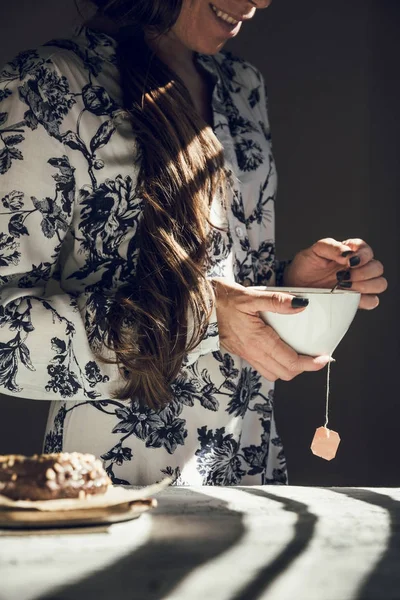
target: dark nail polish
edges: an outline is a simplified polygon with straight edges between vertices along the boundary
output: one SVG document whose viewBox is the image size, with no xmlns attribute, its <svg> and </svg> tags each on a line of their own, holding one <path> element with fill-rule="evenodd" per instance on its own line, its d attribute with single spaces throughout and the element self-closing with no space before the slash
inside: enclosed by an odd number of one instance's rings
<svg viewBox="0 0 400 600">
<path fill-rule="evenodd" d="M 347 257 L 352 254 L 353 254 L 353 251 L 346 251 L 342 253 L 342 257 Z"/>
<path fill-rule="evenodd" d="M 342 288 L 348 289 L 352 287 L 352 282 L 344 281 L 340 282 L 339 283 L 339 287 Z"/>
<path fill-rule="evenodd" d="M 308 306 L 309 302 L 309 299 L 301 297 L 294 297 L 291 303 L 293 308 L 302 308 Z"/>
<path fill-rule="evenodd" d="M 337 275 L 337 279 L 339 282 L 349 280 L 351 279 L 351 274 L 350 270 L 340 270 L 342 271 L 338 271 L 336 275 Z"/>
<path fill-rule="evenodd" d="M 361 260 L 359 256 L 353 256 L 349 261 L 350 266 L 353 267 L 354 267 L 360 264 L 360 260 Z"/>
</svg>

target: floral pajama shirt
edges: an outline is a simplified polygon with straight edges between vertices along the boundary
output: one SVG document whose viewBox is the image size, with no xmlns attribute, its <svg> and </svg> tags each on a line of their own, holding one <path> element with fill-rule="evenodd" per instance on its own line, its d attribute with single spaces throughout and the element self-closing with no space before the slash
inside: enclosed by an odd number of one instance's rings
<svg viewBox="0 0 400 600">
<path fill-rule="evenodd" d="M 149 484 L 171 474 L 180 485 L 286 484 L 286 468 L 282 445 L 275 426 L 273 407 L 273 385 L 238 356 L 229 354 L 220 346 L 215 311 L 203 342 L 188 355 L 173 385 L 173 400 L 161 410 L 152 410 L 139 402 L 111 400 L 120 373 L 114 365 L 102 365 L 96 358 L 113 293 L 134 274 L 138 251 L 136 235 L 142 211 L 142 201 L 136 194 L 138 163 L 134 135 L 128 123 L 121 117 L 122 95 L 115 55 L 117 41 L 105 33 L 83 26 L 69 39 L 52 40 L 38 48 L 21 52 L 0 71 L 0 391 L 4 394 L 51 402 L 44 446 L 45 452 L 73 451 L 90 452 L 100 457 L 114 483 Z M 275 260 L 274 221 L 276 174 L 272 153 L 263 78 L 254 67 L 226 52 L 213 56 L 195 54 L 199 65 L 213 79 L 213 129 L 224 149 L 228 202 L 226 209 L 214 198 L 210 219 L 223 229 L 210 230 L 207 263 L 207 277 L 222 276 L 245 285 L 278 285 L 283 265 Z"/>
</svg>

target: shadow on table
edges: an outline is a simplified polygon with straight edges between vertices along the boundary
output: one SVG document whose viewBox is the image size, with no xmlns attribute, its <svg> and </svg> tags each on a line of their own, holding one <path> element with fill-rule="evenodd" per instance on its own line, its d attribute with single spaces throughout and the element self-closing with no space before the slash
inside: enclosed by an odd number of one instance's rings
<svg viewBox="0 0 400 600">
<path fill-rule="evenodd" d="M 377 506 L 388 511 L 390 519 L 390 537 L 388 541 L 386 550 L 373 571 L 366 579 L 356 596 L 354 596 L 355 600 L 374 600 L 382 597 L 382 590 L 393 590 L 393 600 L 400 599 L 400 502 L 391 498 L 384 494 L 369 490 L 345 488 L 332 488 L 333 492 L 341 494 L 353 499 L 360 500 L 374 506 Z"/>
<path fill-rule="evenodd" d="M 183 497 L 178 494 L 173 506 L 169 505 L 165 512 L 159 514 L 155 511 L 148 540 L 143 545 L 113 563 L 106 566 L 75 583 L 64 586 L 36 599 L 45 600 L 113 600 L 159 600 L 169 593 L 195 569 L 213 559 L 235 545 L 243 535 L 242 513 L 229 510 L 224 502 L 187 489 Z M 185 522 L 182 518 L 183 513 L 191 517 Z M 211 518 L 218 508 L 218 519 Z"/>
<path fill-rule="evenodd" d="M 276 578 L 286 571 L 293 561 L 297 559 L 306 549 L 313 538 L 318 517 L 314 514 L 310 512 L 307 505 L 301 502 L 279 496 L 260 489 L 238 488 L 247 493 L 269 499 L 283 504 L 285 510 L 297 514 L 297 520 L 294 527 L 294 534 L 292 539 L 274 561 L 268 564 L 258 572 L 257 576 L 249 583 L 240 590 L 231 600 L 254 600 L 264 594 L 273 583 Z"/>
</svg>

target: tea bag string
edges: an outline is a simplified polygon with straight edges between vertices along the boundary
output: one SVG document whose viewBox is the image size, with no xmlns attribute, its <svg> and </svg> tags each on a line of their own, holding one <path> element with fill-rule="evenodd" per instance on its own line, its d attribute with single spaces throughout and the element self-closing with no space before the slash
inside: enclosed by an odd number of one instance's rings
<svg viewBox="0 0 400 600">
<path fill-rule="evenodd" d="M 330 383 L 330 376 L 332 357 L 332 352 L 330 355 L 330 360 L 328 364 L 327 375 L 326 398 L 325 422 L 324 426 L 326 429 L 329 421 L 329 405 Z M 332 327 L 332 302 L 330 302 L 330 327 Z M 331 294 L 335 291 L 336 288 L 339 284 L 339 280 L 332 289 Z"/>
<path fill-rule="evenodd" d="M 326 401 L 325 422 L 324 426 L 326 429 L 328 424 L 329 418 L 329 404 L 330 384 L 330 379 L 331 361 L 328 363 L 327 376 L 327 382 Z M 333 355 L 330 355 L 331 360 Z"/>
</svg>

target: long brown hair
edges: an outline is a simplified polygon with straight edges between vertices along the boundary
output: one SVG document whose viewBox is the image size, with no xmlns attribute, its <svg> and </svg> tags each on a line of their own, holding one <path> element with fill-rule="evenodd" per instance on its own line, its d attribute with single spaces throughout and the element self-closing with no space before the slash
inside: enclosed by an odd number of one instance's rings
<svg viewBox="0 0 400 600">
<path fill-rule="evenodd" d="M 109 316 L 104 344 L 115 352 L 116 360 L 124 379 L 124 385 L 114 393 L 120 399 L 139 399 L 154 408 L 162 406 L 171 399 L 171 384 L 180 370 L 185 354 L 197 346 L 206 333 L 214 299 L 212 288 L 204 274 L 208 230 L 211 225 L 208 218 L 211 199 L 218 194 L 224 196 L 223 150 L 213 133 L 196 111 L 187 88 L 175 73 L 156 57 L 145 41 L 144 30 L 164 34 L 174 25 L 180 13 L 183 0 L 89 0 L 99 9 L 97 13 L 110 19 L 120 28 L 117 36 L 117 58 L 126 113 L 131 123 L 140 151 L 140 169 L 137 192 L 143 203 L 137 246 L 139 250 L 135 274 L 132 281 L 120 288 Z M 188 327 L 188 312 L 193 323 L 193 327 Z"/>
</svg>

